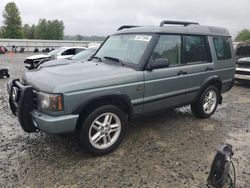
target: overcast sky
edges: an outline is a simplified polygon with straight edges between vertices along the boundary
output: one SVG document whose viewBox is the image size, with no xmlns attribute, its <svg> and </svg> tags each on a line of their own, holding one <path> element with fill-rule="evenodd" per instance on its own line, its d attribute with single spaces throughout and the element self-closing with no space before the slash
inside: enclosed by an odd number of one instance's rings
<svg viewBox="0 0 250 188">
<path fill-rule="evenodd" d="M 121 25 L 125 24 L 146 25 L 158 25 L 162 19 L 175 20 L 195 21 L 205 25 L 221 26 L 227 28 L 231 33 L 234 38 L 240 30 L 246 28 L 250 29 L 250 15 L 249 11 L 250 5 L 250 0 L 167 0 L 14 0 L 18 7 L 21 14 L 23 24 L 36 24 L 40 18 L 64 20 L 65 28 L 65 35 L 73 35 L 77 34 L 88 35 L 96 35 L 105 36 L 112 33 L 114 31 Z M 11 0 L 0 0 L 0 12 L 2 13 L 5 6 Z M 0 15 L 0 25 L 2 25 L 3 19 Z"/>
</svg>

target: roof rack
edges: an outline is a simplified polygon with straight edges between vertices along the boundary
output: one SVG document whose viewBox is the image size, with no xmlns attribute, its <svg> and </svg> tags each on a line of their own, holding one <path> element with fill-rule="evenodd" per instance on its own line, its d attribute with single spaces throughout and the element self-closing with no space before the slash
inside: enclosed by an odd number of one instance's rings
<svg viewBox="0 0 250 188">
<path fill-rule="evenodd" d="M 173 21 L 163 20 L 162 22 L 161 20 L 160 27 L 162 27 L 167 24 L 174 25 L 180 25 L 187 26 L 192 24 L 197 25 L 198 25 L 200 24 L 196 22 L 192 22 L 178 21 Z"/>
<path fill-rule="evenodd" d="M 137 27 L 141 27 L 140 26 L 134 25 L 124 25 L 120 26 L 117 30 L 117 31 L 121 30 L 126 29 Z"/>
</svg>

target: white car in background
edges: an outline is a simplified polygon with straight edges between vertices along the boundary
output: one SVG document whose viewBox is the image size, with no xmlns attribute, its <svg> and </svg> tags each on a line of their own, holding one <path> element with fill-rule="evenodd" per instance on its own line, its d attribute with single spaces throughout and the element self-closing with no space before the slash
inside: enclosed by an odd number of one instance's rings
<svg viewBox="0 0 250 188">
<path fill-rule="evenodd" d="M 69 58 L 73 56 L 86 49 L 88 48 L 84 47 L 77 47 L 73 46 L 75 47 L 61 47 L 50 52 L 46 54 L 40 54 L 29 56 L 24 62 L 24 63 L 30 65 L 25 67 L 30 70 L 30 69 L 34 69 L 38 67 L 41 63 L 52 59 L 64 59 Z"/>
<path fill-rule="evenodd" d="M 63 65 L 71 63 L 75 63 L 79 62 L 82 63 L 91 59 L 98 49 L 98 47 L 89 47 L 89 48 L 83 51 L 82 51 L 75 55 L 71 57 L 64 59 L 53 59 L 40 64 L 38 67 L 39 68 L 55 66 Z"/>
</svg>

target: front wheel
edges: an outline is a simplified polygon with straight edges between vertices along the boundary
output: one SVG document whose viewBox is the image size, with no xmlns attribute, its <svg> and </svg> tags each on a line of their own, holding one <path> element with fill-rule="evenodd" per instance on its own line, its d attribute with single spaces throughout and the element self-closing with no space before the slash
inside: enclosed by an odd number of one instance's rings
<svg viewBox="0 0 250 188">
<path fill-rule="evenodd" d="M 218 88 L 214 86 L 210 86 L 206 88 L 195 103 L 191 104 L 191 109 L 195 116 L 199 118 L 208 118 L 212 116 L 216 110 L 219 102 L 219 98 L 220 96 Z"/>
<path fill-rule="evenodd" d="M 124 112 L 119 108 L 115 106 L 111 105 L 106 105 L 99 107 L 92 111 L 85 120 L 82 120 L 79 138 L 80 145 L 82 145 L 84 149 L 91 153 L 95 155 L 103 155 L 111 152 L 119 145 L 121 141 L 124 136 L 126 129 L 126 116 Z"/>
</svg>

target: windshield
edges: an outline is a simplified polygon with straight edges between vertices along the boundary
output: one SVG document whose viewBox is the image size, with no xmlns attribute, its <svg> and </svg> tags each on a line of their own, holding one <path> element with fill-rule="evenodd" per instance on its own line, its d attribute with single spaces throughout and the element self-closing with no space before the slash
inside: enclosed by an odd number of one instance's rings
<svg viewBox="0 0 250 188">
<path fill-rule="evenodd" d="M 84 50 L 81 52 L 71 57 L 70 59 L 75 60 L 88 60 L 93 53 L 94 55 L 94 52 L 98 49 L 93 48 L 89 48 L 89 49 Z"/>
<path fill-rule="evenodd" d="M 95 56 L 96 57 L 103 59 L 105 59 L 105 57 L 110 57 L 118 59 L 123 62 L 125 63 L 129 63 L 138 64 L 152 37 L 151 35 L 137 34 L 123 34 L 121 35 L 114 35 L 109 37 Z"/>
<path fill-rule="evenodd" d="M 63 48 L 58 48 L 60 49 L 56 49 L 48 53 L 48 55 L 52 56 L 56 56 L 55 55 L 65 49 Z"/>
</svg>

